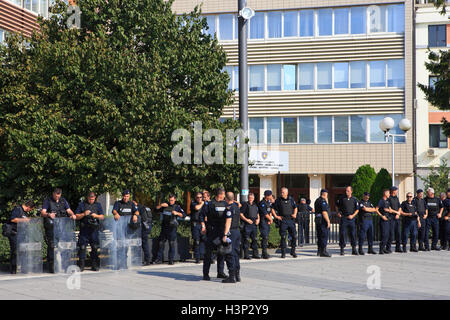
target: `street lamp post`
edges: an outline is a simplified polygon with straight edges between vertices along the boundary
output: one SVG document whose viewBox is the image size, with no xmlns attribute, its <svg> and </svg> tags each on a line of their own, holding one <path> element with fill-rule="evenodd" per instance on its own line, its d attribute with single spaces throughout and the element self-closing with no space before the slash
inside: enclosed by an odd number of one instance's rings
<svg viewBox="0 0 450 320">
<path fill-rule="evenodd" d="M 392 186 L 395 186 L 395 137 L 403 137 L 406 139 L 407 135 L 407 131 L 411 130 L 411 122 L 407 119 L 402 119 L 399 123 L 399 128 L 405 132 L 404 134 L 394 134 L 389 131 L 396 125 L 393 119 L 389 117 L 385 117 L 379 124 L 380 129 L 385 133 L 386 142 L 388 142 L 390 137 L 392 140 Z"/>
</svg>

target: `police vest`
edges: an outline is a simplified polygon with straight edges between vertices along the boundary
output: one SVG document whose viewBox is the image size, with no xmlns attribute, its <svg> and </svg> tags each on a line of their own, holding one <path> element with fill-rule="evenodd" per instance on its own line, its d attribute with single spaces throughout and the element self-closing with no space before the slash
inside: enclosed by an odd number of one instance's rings
<svg viewBox="0 0 450 320">
<path fill-rule="evenodd" d="M 309 214 L 308 206 L 309 205 L 300 203 L 298 206 L 298 213 L 305 214 Z"/>
<path fill-rule="evenodd" d="M 414 200 L 417 210 L 419 214 L 419 216 L 423 217 L 425 213 L 426 209 L 426 207 L 425 200 L 423 199 L 415 198 Z"/>
<path fill-rule="evenodd" d="M 383 202 L 383 208 L 379 208 L 381 209 L 380 213 L 389 219 L 393 218 L 387 210 L 389 207 L 390 209 L 390 203 L 388 199 L 385 200 L 383 199 L 380 200 Z"/>
<path fill-rule="evenodd" d="M 352 215 L 357 209 L 357 202 L 356 198 L 352 197 L 350 198 L 345 197 L 340 199 L 340 209 L 343 215 L 346 216 Z"/>
<path fill-rule="evenodd" d="M 89 220 L 94 220 L 95 222 L 93 223 L 99 223 L 99 220 L 95 218 L 92 218 L 91 214 L 98 214 L 98 203 L 96 202 L 89 204 L 88 202 L 84 202 L 84 211 L 90 210 L 89 211 L 91 212 L 89 216 L 86 216 L 81 219 L 80 223 L 82 227 L 89 225 Z"/>
<path fill-rule="evenodd" d="M 124 203 L 121 199 L 119 202 L 119 207 L 118 212 L 120 216 L 126 216 L 131 215 L 133 214 L 132 209 L 133 206 L 131 201 L 129 201 L 126 203 Z"/>
<path fill-rule="evenodd" d="M 402 206 L 402 210 L 406 213 L 411 213 L 414 215 L 412 216 L 404 216 L 404 218 L 410 220 L 410 219 L 413 220 L 417 218 L 416 212 L 416 208 L 414 204 L 412 203 L 404 202 L 404 203 Z"/>
<path fill-rule="evenodd" d="M 230 211 L 232 215 L 232 220 L 230 229 L 239 229 L 240 223 L 240 214 L 238 205 L 237 205 L 234 203 L 228 207 L 228 211 Z"/>
<path fill-rule="evenodd" d="M 248 201 L 247 203 L 247 209 L 245 214 L 246 218 L 253 220 L 251 221 L 256 221 L 258 217 L 258 207 L 255 203 L 251 204 Z"/>
<path fill-rule="evenodd" d="M 398 197 L 394 197 L 392 196 L 388 198 L 390 205 L 390 206 L 393 210 L 398 211 L 400 207 L 400 203 Z"/>
<path fill-rule="evenodd" d="M 440 210 L 439 205 L 440 199 L 436 198 L 431 198 L 427 197 L 426 199 L 428 210 L 428 216 L 431 217 L 436 217 Z"/>
<path fill-rule="evenodd" d="M 269 220 L 264 216 L 269 215 L 270 217 L 272 210 L 272 204 L 270 201 L 262 200 L 259 205 L 260 207 L 260 212 L 259 210 L 261 221 L 262 222 L 266 222 Z"/>
<path fill-rule="evenodd" d="M 329 212 L 329 209 L 328 204 L 326 201 L 326 200 L 321 197 L 320 197 L 315 201 L 314 205 L 315 209 L 315 217 L 318 218 L 323 218 L 323 214 L 322 214 L 324 211 Z M 320 222 L 322 222 L 321 220 Z"/>
<path fill-rule="evenodd" d="M 367 211 L 363 210 L 364 207 L 369 208 L 373 208 L 373 204 L 369 201 L 362 201 L 360 206 L 361 208 L 362 215 L 361 216 L 366 219 L 372 218 L 372 213 Z"/>
<path fill-rule="evenodd" d="M 69 216 L 64 208 L 65 199 L 64 198 L 60 198 L 59 202 L 54 201 L 52 198 L 50 199 L 49 200 L 49 208 L 47 212 L 50 213 L 54 212 L 56 213 L 56 217 L 67 217 Z"/>
<path fill-rule="evenodd" d="M 216 228 L 223 227 L 225 222 L 225 210 L 228 205 L 225 201 L 217 201 L 214 199 L 209 202 L 208 207 L 208 212 L 207 221 L 208 225 L 212 226 Z"/>
<path fill-rule="evenodd" d="M 287 218 L 291 218 L 291 216 L 294 212 L 294 209 L 292 205 L 291 198 L 285 199 L 280 197 L 279 200 L 279 204 L 280 204 L 279 208 L 280 212 L 279 213 L 282 217 Z"/>
<path fill-rule="evenodd" d="M 191 212 L 190 219 L 191 222 L 199 222 L 199 216 L 200 212 L 203 207 L 203 205 L 201 209 L 200 207 L 200 210 L 194 210 Z M 193 201 L 193 205 L 192 207 L 197 205 L 200 203 L 194 202 Z"/>
<path fill-rule="evenodd" d="M 165 224 L 171 224 L 169 223 L 173 220 L 176 220 L 177 218 L 176 216 L 172 214 L 172 211 L 176 211 L 176 210 L 178 206 L 175 204 L 173 205 L 168 205 L 168 207 L 163 208 L 162 215 L 162 223 Z"/>
<path fill-rule="evenodd" d="M 141 222 L 151 222 L 152 220 L 152 212 L 150 208 L 147 208 L 143 206 L 140 206 L 138 209 L 139 213 L 141 217 Z"/>
</svg>

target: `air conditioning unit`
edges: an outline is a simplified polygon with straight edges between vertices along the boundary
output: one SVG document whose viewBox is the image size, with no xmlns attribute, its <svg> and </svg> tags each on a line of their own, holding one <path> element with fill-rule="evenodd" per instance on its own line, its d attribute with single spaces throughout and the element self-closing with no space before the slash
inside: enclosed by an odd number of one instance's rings
<svg viewBox="0 0 450 320">
<path fill-rule="evenodd" d="M 427 156 L 430 157 L 434 157 L 436 156 L 435 151 L 435 150 L 431 148 L 427 150 Z"/>
</svg>

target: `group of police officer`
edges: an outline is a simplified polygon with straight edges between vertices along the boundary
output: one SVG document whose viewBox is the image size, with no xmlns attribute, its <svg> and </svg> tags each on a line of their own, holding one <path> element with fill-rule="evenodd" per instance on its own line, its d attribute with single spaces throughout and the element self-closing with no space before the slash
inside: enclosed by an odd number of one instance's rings
<svg viewBox="0 0 450 320">
<path fill-rule="evenodd" d="M 281 188 L 281 196 L 275 200 L 271 190 L 265 190 L 263 199 L 257 204 L 254 194 L 250 193 L 246 202 L 237 203 L 233 193 L 218 187 L 212 200 L 208 191 L 196 193 L 187 215 L 176 201 L 176 195 L 170 194 L 167 201 L 156 206 L 161 218 L 161 232 L 158 238 L 158 246 L 151 259 L 149 243 L 149 237 L 152 227 L 152 215 L 151 210 L 131 199 L 129 190 L 122 191 L 122 198 L 114 203 L 112 213 L 116 221 L 125 216 L 131 216 L 130 222 L 141 227 L 143 256 L 143 264 L 162 263 L 165 241 L 169 243 L 169 265 L 174 263 L 175 250 L 178 222 L 189 214 L 192 234 L 194 258 L 196 263 L 200 263 L 201 258 L 200 247 L 204 243 L 203 272 L 203 280 L 210 280 L 209 272 L 216 251 L 218 277 L 225 283 L 241 282 L 240 271 L 241 250 L 245 259 L 260 258 L 257 241 L 258 227 L 261 236 L 262 258 L 270 259 L 267 249 L 270 227 L 273 223 L 278 227 L 281 240 L 281 258 L 285 258 L 287 246 L 286 241 L 287 233 L 290 241 L 290 255 L 296 259 L 296 245 L 309 241 L 309 216 L 313 212 L 315 216 L 315 227 L 317 235 L 317 255 L 321 257 L 332 257 L 327 251 L 328 236 L 331 224 L 327 189 L 322 189 L 312 209 L 303 197 L 298 205 L 289 194 L 287 188 Z M 432 238 L 431 250 L 448 249 L 450 236 L 450 189 L 439 198 L 435 198 L 433 189 L 429 188 L 425 198 L 422 190 L 418 189 L 415 199 L 411 193 L 407 193 L 407 200 L 400 204 L 396 187 L 384 190 L 382 198 L 375 207 L 370 201 L 370 194 L 365 191 L 363 199 L 359 200 L 352 196 L 352 186 L 347 186 L 346 195 L 337 201 L 337 215 L 339 219 L 339 238 L 340 254 L 343 255 L 349 233 L 353 255 L 364 255 L 363 244 L 367 238 L 368 254 L 376 254 L 373 247 L 374 241 L 374 216 L 379 215 L 381 236 L 379 254 L 392 253 L 391 246 L 395 237 L 396 252 L 406 252 L 407 241 L 410 236 L 410 251 L 430 251 L 428 236 L 431 228 Z M 91 264 L 94 271 L 99 270 L 99 231 L 100 221 L 104 219 L 104 212 L 94 192 L 89 192 L 86 198 L 80 202 L 75 212 L 71 210 L 69 204 L 62 196 L 62 189 L 56 188 L 51 197 L 44 200 L 40 214 L 44 218 L 45 240 L 47 244 L 47 259 L 49 272 L 53 272 L 54 254 L 53 220 L 57 217 L 66 217 L 80 221 L 80 231 L 78 239 L 78 265 L 82 271 L 85 266 L 87 244 L 91 246 Z M 10 267 L 12 273 L 16 273 L 17 223 L 30 220 L 27 215 L 34 207 L 33 201 L 28 201 L 13 210 L 8 222 L 12 230 L 8 236 L 10 242 L 11 256 Z M 357 251 L 357 221 L 359 221 L 359 247 Z M 225 261 L 230 275 L 224 273 Z M 251 242 L 252 256 L 248 253 Z M 438 238 L 441 242 L 441 248 L 437 246 Z M 415 245 L 418 237 L 419 248 Z M 298 222 L 298 234 L 296 228 Z"/>
</svg>

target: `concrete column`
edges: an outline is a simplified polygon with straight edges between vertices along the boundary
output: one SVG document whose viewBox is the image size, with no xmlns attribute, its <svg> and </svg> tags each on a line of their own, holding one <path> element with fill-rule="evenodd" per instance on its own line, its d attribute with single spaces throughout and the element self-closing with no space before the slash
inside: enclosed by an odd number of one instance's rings
<svg viewBox="0 0 450 320">
<path fill-rule="evenodd" d="M 311 199 L 312 203 L 320 196 L 320 191 L 324 186 L 324 180 L 325 176 L 323 175 L 319 175 L 309 174 L 310 185 L 309 192 L 309 198 Z"/>
<path fill-rule="evenodd" d="M 262 174 L 259 175 L 260 181 L 260 198 L 262 198 L 265 190 L 271 190 L 275 197 L 276 197 L 276 188 L 277 190 L 276 181 L 276 175 L 260 175 Z"/>
<path fill-rule="evenodd" d="M 400 176 L 395 178 L 398 179 L 399 183 L 399 192 L 398 196 L 401 203 L 402 202 L 406 200 L 406 193 L 408 192 L 412 192 L 414 196 L 415 195 L 414 184 L 414 176 L 406 175 L 398 175 Z"/>
</svg>

